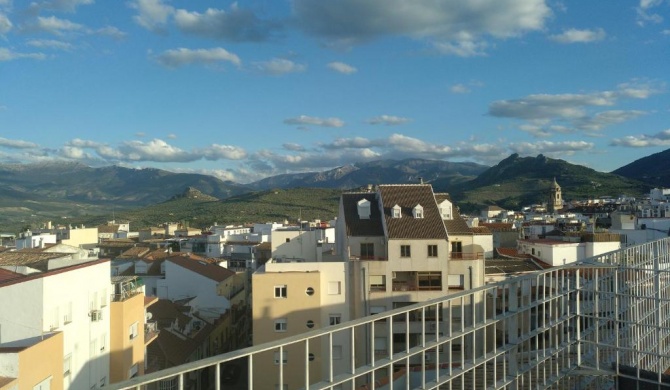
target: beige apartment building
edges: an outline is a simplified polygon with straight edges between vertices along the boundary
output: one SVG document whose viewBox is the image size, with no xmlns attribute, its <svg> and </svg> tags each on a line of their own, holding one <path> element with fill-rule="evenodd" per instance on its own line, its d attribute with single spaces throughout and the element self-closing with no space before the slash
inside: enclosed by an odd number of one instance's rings
<svg viewBox="0 0 670 390">
<path fill-rule="evenodd" d="M 145 347 L 158 336 L 158 331 L 155 321 L 151 321 L 145 309 L 157 301 L 157 297 L 146 297 L 142 286 L 137 277 L 131 276 L 112 276 L 113 293 L 111 297 L 110 318 L 110 383 L 122 381 L 145 373 Z"/>
<path fill-rule="evenodd" d="M 484 240 L 492 241 L 492 235 L 475 234 L 461 217 L 447 194 L 435 194 L 429 184 L 412 185 L 380 185 L 362 192 L 342 193 L 336 231 L 335 252 L 342 261 L 325 262 L 326 257 L 294 260 L 274 259 L 253 274 L 253 345 L 298 334 L 349 319 L 355 319 L 484 285 L 484 262 Z M 433 312 L 427 311 L 423 320 L 419 315 L 410 318 L 409 342 L 400 335 L 401 327 L 392 327 L 400 332 L 391 336 L 387 322 L 376 324 L 374 331 L 374 349 L 366 343 L 355 343 L 357 361 L 369 361 L 372 354 L 376 359 L 385 357 L 391 347 L 397 352 L 419 341 L 420 336 L 419 325 L 422 320 L 439 322 L 433 328 L 434 334 L 442 332 L 449 321 L 461 323 L 461 318 L 450 318 L 448 313 L 461 313 L 460 308 L 437 308 Z M 271 368 L 281 364 L 283 368 L 283 383 L 287 389 L 299 388 L 305 385 L 304 371 L 296 369 L 298 361 L 305 357 L 304 347 L 289 347 L 282 351 L 268 352 L 254 376 L 254 385 L 269 389 L 278 384 L 278 370 Z M 336 373 L 347 367 L 337 367 L 339 358 L 351 354 L 351 340 L 346 334 L 333 341 L 333 349 L 323 345 L 309 345 L 310 382 L 326 377 L 324 371 L 331 363 Z M 451 351 L 440 351 L 440 362 L 460 358 L 461 345 L 455 343 Z M 330 302 L 331 294 L 340 291 L 341 301 Z M 356 340 L 370 340 L 370 334 L 356 334 Z M 339 286 L 335 283 L 340 274 L 342 278 Z M 436 352 L 426 360 L 435 359 Z"/>
<path fill-rule="evenodd" d="M 0 390 L 29 389 L 37 389 L 64 390 L 64 384 L 63 378 L 69 368 L 64 363 L 63 332 L 54 332 L 31 338 L 4 344 L 0 348 Z M 52 357 L 45 360 L 45 356 Z"/>
</svg>

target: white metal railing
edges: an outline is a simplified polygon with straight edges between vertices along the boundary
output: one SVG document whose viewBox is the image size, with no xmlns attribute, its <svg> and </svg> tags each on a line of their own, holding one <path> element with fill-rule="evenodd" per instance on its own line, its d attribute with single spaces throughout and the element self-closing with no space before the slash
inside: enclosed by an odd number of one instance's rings
<svg viewBox="0 0 670 390">
<path fill-rule="evenodd" d="M 540 271 L 413 305 L 392 310 L 280 340 L 211 357 L 110 385 L 110 389 L 160 388 L 160 383 L 173 384 L 179 389 L 205 387 L 205 380 L 210 388 L 227 388 L 223 372 L 233 361 L 245 368 L 246 388 L 363 389 L 435 389 L 445 385 L 457 388 L 580 388 L 589 389 L 614 388 L 616 375 L 656 383 L 662 383 L 661 373 L 670 367 L 670 239 L 664 239 L 597 256 L 580 263 Z M 650 376 L 642 375 L 645 370 L 655 374 Z"/>
</svg>

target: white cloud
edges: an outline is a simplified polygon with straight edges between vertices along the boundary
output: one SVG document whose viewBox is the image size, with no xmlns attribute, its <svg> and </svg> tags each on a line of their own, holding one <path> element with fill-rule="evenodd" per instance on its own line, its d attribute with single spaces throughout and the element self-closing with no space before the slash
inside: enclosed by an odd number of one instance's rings
<svg viewBox="0 0 670 390">
<path fill-rule="evenodd" d="M 300 115 L 300 116 L 292 118 L 285 119 L 283 122 L 290 125 L 310 125 L 326 127 L 343 127 L 345 124 L 341 119 L 337 118 L 326 118 L 312 117 L 304 115 Z"/>
<path fill-rule="evenodd" d="M 434 42 L 435 49 L 440 53 L 446 55 L 454 55 L 460 57 L 465 57 L 486 56 L 486 49 L 488 45 L 482 41 L 478 41 L 480 42 L 465 39 L 457 42 Z"/>
<path fill-rule="evenodd" d="M 404 124 L 410 121 L 410 119 L 402 117 L 387 115 L 382 115 L 377 117 L 371 118 L 367 120 L 367 123 L 374 125 L 381 124 L 389 126 L 395 125 L 399 125 Z"/>
<path fill-rule="evenodd" d="M 644 26 L 648 23 L 658 24 L 663 22 L 663 17 L 659 14 L 652 11 L 652 9 L 659 6 L 663 4 L 663 0 L 640 0 L 639 6 L 636 9 L 637 22 L 639 26 Z"/>
<path fill-rule="evenodd" d="M 670 129 L 667 129 L 658 133 L 651 135 L 628 136 L 621 138 L 616 138 L 611 141 L 609 145 L 615 146 L 632 147 L 636 148 L 664 146 L 670 146 Z"/>
<path fill-rule="evenodd" d="M 224 62 L 229 62 L 240 67 L 241 63 L 240 57 L 222 48 L 202 49 L 195 49 L 179 48 L 166 51 L 156 57 L 156 60 L 162 65 L 170 68 L 174 68 L 191 64 L 210 64 Z"/>
<path fill-rule="evenodd" d="M 128 34 L 124 32 L 113 26 L 105 26 L 107 27 L 100 28 L 94 31 L 95 34 L 107 36 L 117 40 L 125 38 Z"/>
<path fill-rule="evenodd" d="M 48 1 L 44 1 L 30 4 L 35 7 L 39 10 L 43 9 L 50 10 L 61 11 L 74 12 L 78 6 L 83 5 L 89 5 L 95 2 L 92 0 L 52 0 Z"/>
<path fill-rule="evenodd" d="M 600 130 L 609 125 L 625 122 L 645 114 L 647 112 L 636 110 L 610 110 L 593 113 L 594 108 L 610 106 L 614 106 L 622 99 L 632 98 L 637 99 L 645 99 L 652 95 L 660 92 L 662 88 L 650 86 L 652 84 L 636 80 L 629 83 L 620 84 L 615 90 L 581 94 L 542 94 L 532 95 L 519 99 L 495 101 L 489 105 L 489 115 L 531 121 L 531 125 L 543 124 L 545 133 L 536 133 L 545 136 L 550 134 L 545 132 L 558 125 L 558 129 L 563 128 L 567 122 L 568 127 L 586 131 Z M 538 131 L 532 128 L 521 129 L 526 131 L 529 129 Z"/>
<path fill-rule="evenodd" d="M 539 141 L 534 143 L 526 142 L 513 143 L 508 146 L 512 152 L 527 155 L 532 155 L 543 154 L 551 156 L 561 157 L 563 155 L 570 155 L 576 152 L 590 150 L 594 148 L 594 144 L 583 141 L 569 141 L 561 142 Z"/>
<path fill-rule="evenodd" d="M 581 29 L 569 29 L 560 34 L 555 35 L 551 35 L 549 38 L 554 41 L 567 44 L 574 43 L 586 43 L 599 41 L 603 40 L 606 36 L 606 32 L 601 28 L 596 29 L 592 30 L 586 29 Z"/>
<path fill-rule="evenodd" d="M 31 46 L 41 48 L 45 48 L 57 50 L 69 51 L 73 50 L 74 46 L 70 43 L 57 40 L 38 39 L 36 40 L 30 40 L 25 43 Z"/>
<path fill-rule="evenodd" d="M 352 66 L 342 62 L 331 62 L 326 65 L 330 68 L 330 69 L 340 73 L 349 75 L 357 72 L 356 68 Z"/>
<path fill-rule="evenodd" d="M 80 160 L 87 160 L 92 159 L 92 156 L 84 150 L 80 148 L 72 146 L 65 146 L 59 150 L 59 155 L 64 158 Z"/>
<path fill-rule="evenodd" d="M 84 26 L 80 24 L 72 22 L 66 19 L 61 19 L 54 16 L 46 17 L 37 16 L 35 23 L 29 24 L 27 27 L 28 30 L 35 31 L 45 32 L 57 35 L 63 35 L 64 33 L 81 31 L 85 30 Z"/>
<path fill-rule="evenodd" d="M 20 53 L 12 51 L 9 49 L 0 47 L 0 62 L 21 59 L 33 59 L 42 60 L 46 59 L 46 55 L 42 53 Z"/>
<path fill-rule="evenodd" d="M 173 133 L 170 134 L 169 135 L 168 133 L 167 138 L 172 139 L 177 139 L 177 135 Z"/>
<path fill-rule="evenodd" d="M 20 140 L 14 140 L 0 137 L 0 147 L 15 149 L 35 149 L 40 146 L 31 142 Z"/>
<path fill-rule="evenodd" d="M 282 146 L 283 149 L 290 151 L 305 151 L 305 148 L 301 145 L 294 143 L 284 143 Z"/>
<path fill-rule="evenodd" d="M 12 29 L 13 25 L 9 18 L 4 14 L 0 12 L 0 35 L 6 34 L 8 32 Z"/>
<path fill-rule="evenodd" d="M 135 161 L 173 162 L 188 162 L 197 160 L 199 157 L 168 144 L 164 141 L 159 139 L 154 139 L 148 142 L 136 141 L 126 141 L 117 149 L 124 154 L 126 160 Z"/>
<path fill-rule="evenodd" d="M 239 160 L 245 158 L 247 155 L 246 151 L 242 148 L 234 146 L 213 144 L 213 145 L 203 149 L 195 151 L 196 154 L 202 155 L 205 159 L 214 161 L 223 159 L 232 160 Z"/>
<path fill-rule="evenodd" d="M 353 138 L 337 138 L 331 143 L 321 145 L 322 148 L 331 150 L 344 149 L 362 149 L 379 148 L 387 146 L 387 141 L 383 139 L 373 140 L 368 139 L 363 137 L 355 137 Z"/>
<path fill-rule="evenodd" d="M 178 28 L 183 32 L 206 37 L 236 42 L 253 42 L 264 41 L 270 38 L 279 27 L 278 23 L 272 21 L 262 20 L 255 15 L 251 10 L 240 8 L 237 3 L 233 3 L 228 12 L 218 9 L 209 8 L 204 13 L 192 12 L 181 9 L 177 10 L 174 16 L 175 22 Z"/>
<path fill-rule="evenodd" d="M 162 32 L 169 19 L 175 12 L 173 7 L 165 4 L 160 0 L 137 0 L 131 3 L 131 7 L 137 10 L 138 14 L 133 17 L 134 21 L 141 26 L 151 31 Z"/>
<path fill-rule="evenodd" d="M 287 59 L 277 58 L 270 59 L 272 60 L 261 62 L 255 62 L 254 67 L 258 70 L 264 73 L 272 75 L 281 75 L 291 73 L 297 73 L 305 71 L 307 67 L 306 65 L 298 64 L 292 61 Z"/>
<path fill-rule="evenodd" d="M 411 0 L 335 0 L 331 1 L 313 0 L 295 0 L 292 5 L 300 27 L 309 33 L 337 44 L 355 44 L 384 36 L 404 36 L 416 39 L 424 39 L 440 43 L 437 48 L 446 54 L 454 54 L 462 56 L 481 55 L 485 45 L 481 40 L 487 37 L 507 38 L 542 29 L 551 12 L 544 0 L 503 0 L 461 1 L 439 0 L 419 2 Z"/>
<path fill-rule="evenodd" d="M 455 84 L 450 87 L 450 90 L 452 93 L 463 94 L 471 92 L 470 88 L 463 84 Z"/>
</svg>

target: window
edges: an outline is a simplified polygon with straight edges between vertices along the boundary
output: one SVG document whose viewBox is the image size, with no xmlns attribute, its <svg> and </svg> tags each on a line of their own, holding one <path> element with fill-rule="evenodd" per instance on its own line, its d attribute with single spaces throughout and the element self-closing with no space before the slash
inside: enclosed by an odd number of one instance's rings
<svg viewBox="0 0 670 390">
<path fill-rule="evenodd" d="M 64 324 L 68 324 L 72 322 L 72 302 L 68 302 L 68 303 L 65 307 L 65 313 L 63 319 Z"/>
<path fill-rule="evenodd" d="M 370 275 L 370 291 L 386 291 L 385 275 Z"/>
<path fill-rule="evenodd" d="M 417 272 L 417 281 L 419 290 L 441 290 L 441 272 Z"/>
<path fill-rule="evenodd" d="M 129 378 L 132 378 L 138 375 L 138 364 L 134 364 L 129 370 Z"/>
<path fill-rule="evenodd" d="M 331 295 L 340 295 L 341 293 L 341 283 L 338 281 L 332 281 L 328 282 L 328 294 Z"/>
<path fill-rule="evenodd" d="M 306 294 L 309 296 L 312 296 L 313 295 L 315 291 L 314 292 L 314 288 L 310 287 L 309 286 L 306 290 Z"/>
<path fill-rule="evenodd" d="M 314 321 L 310 320 L 309 319 L 306 323 L 306 326 L 311 329 L 311 327 L 312 329 L 315 325 Z"/>
<path fill-rule="evenodd" d="M 458 241 L 453 241 L 455 242 L 451 242 L 451 258 L 456 259 L 460 259 L 463 257 L 462 252 L 462 242 Z"/>
<path fill-rule="evenodd" d="M 411 257 L 411 249 L 410 245 L 402 245 L 400 246 L 401 252 L 400 256 L 403 257 Z"/>
<path fill-rule="evenodd" d="M 392 209 L 392 217 L 395 218 L 401 218 L 401 208 L 399 205 L 395 205 Z"/>
<path fill-rule="evenodd" d="M 286 238 L 285 242 L 288 243 L 289 243 L 291 239 L 290 238 Z"/>
<path fill-rule="evenodd" d="M 329 323 L 332 327 L 332 325 L 336 325 L 341 323 L 341 314 L 337 313 L 335 313 L 329 315 Z"/>
<path fill-rule="evenodd" d="M 374 259 L 374 244 L 372 243 L 361 243 L 360 246 L 360 255 L 361 259 L 366 260 Z"/>
<path fill-rule="evenodd" d="M 279 351 L 275 351 L 274 354 L 274 363 L 275 365 L 279 365 L 281 359 L 281 364 L 286 364 L 287 362 L 287 351 L 282 351 L 280 356 L 280 352 Z"/>
<path fill-rule="evenodd" d="M 414 218 L 419 219 L 423 218 L 423 207 L 419 204 L 413 208 L 413 214 Z"/>
<path fill-rule="evenodd" d="M 287 286 L 285 285 L 274 286 L 274 297 L 277 298 L 287 298 Z"/>
<path fill-rule="evenodd" d="M 342 346 L 340 345 L 333 345 L 332 348 L 332 356 L 333 360 L 338 360 L 342 359 Z"/>
<path fill-rule="evenodd" d="M 100 307 L 104 307 L 107 306 L 107 290 L 105 289 L 103 289 L 100 298 Z"/>
<path fill-rule="evenodd" d="M 386 307 L 384 306 L 371 306 L 370 309 L 370 315 L 372 315 L 380 313 L 386 311 Z"/>
<path fill-rule="evenodd" d="M 92 310 L 97 310 L 98 308 L 98 294 L 97 292 L 93 292 L 89 303 L 89 309 Z"/>
<path fill-rule="evenodd" d="M 281 319 L 276 319 L 274 322 L 274 326 L 275 332 L 286 332 L 287 330 L 287 319 L 285 318 L 279 318 Z"/>
<path fill-rule="evenodd" d="M 105 351 L 106 347 L 106 334 L 104 334 L 100 336 L 99 345 L 100 343 L 100 350 L 101 352 Z"/>
<path fill-rule="evenodd" d="M 456 274 L 458 275 L 448 275 L 448 287 L 451 289 L 463 289 L 464 287 L 464 275 L 460 274 L 461 275 Z"/>
<path fill-rule="evenodd" d="M 70 375 L 71 371 L 71 362 L 72 356 L 73 355 L 69 354 L 65 356 L 63 360 L 63 373 L 64 377 L 66 377 Z"/>
<path fill-rule="evenodd" d="M 135 339 L 138 335 L 138 322 L 134 322 L 129 328 L 129 339 L 131 340 Z"/>
<path fill-rule="evenodd" d="M 428 257 L 437 257 L 438 255 L 438 246 L 436 245 L 428 245 Z"/>
</svg>

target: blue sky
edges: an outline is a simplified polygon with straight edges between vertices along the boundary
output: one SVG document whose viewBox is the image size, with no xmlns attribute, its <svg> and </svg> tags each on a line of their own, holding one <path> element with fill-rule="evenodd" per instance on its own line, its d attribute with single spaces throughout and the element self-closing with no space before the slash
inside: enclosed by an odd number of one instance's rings
<svg viewBox="0 0 670 390">
<path fill-rule="evenodd" d="M 244 183 L 280 173 L 323 170 L 359 161 L 416 157 L 494 165 L 514 152 L 526 157 L 542 154 L 607 172 L 670 147 L 670 102 L 667 83 L 670 77 L 670 1 L 428 0 L 252 0 L 243 2 L 143 0 L 118 1 L 84 0 L 0 0 L 0 162 L 21 163 L 67 160 L 94 166 L 154 167 L 177 172 L 196 172 Z"/>
</svg>

